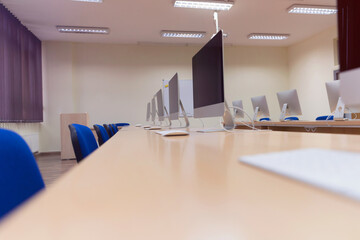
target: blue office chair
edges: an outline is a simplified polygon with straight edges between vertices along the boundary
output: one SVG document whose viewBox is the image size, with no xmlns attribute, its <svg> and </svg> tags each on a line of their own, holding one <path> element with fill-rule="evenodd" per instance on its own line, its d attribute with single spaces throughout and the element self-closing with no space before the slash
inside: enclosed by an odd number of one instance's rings
<svg viewBox="0 0 360 240">
<path fill-rule="evenodd" d="M 334 116 L 332 115 L 328 116 L 320 116 L 316 118 L 316 121 L 324 121 L 329 120 L 327 121 L 334 120 Z"/>
<path fill-rule="evenodd" d="M 284 121 L 299 121 L 299 118 L 297 117 L 288 117 L 284 119 L 286 120 Z"/>
<path fill-rule="evenodd" d="M 0 219 L 12 210 L 44 188 L 45 186 L 41 175 L 34 157 L 30 149 L 23 139 L 17 133 L 4 129 L 0 129 Z"/>
<path fill-rule="evenodd" d="M 110 139 L 114 134 L 112 128 L 107 124 L 103 124 L 103 125 L 107 132 L 109 136 Z"/>
<path fill-rule="evenodd" d="M 111 125 L 113 129 L 114 134 L 116 134 L 118 132 L 118 128 L 115 124 L 111 124 Z"/>
<path fill-rule="evenodd" d="M 71 135 L 71 138 L 74 150 L 76 157 L 78 163 L 88 156 L 89 155 L 98 148 L 98 146 L 95 138 L 91 130 L 91 129 L 86 126 L 78 124 L 70 124 L 69 127 Z"/>
<path fill-rule="evenodd" d="M 262 118 L 258 121 L 271 121 L 271 119 L 269 118 Z"/>
<path fill-rule="evenodd" d="M 116 123 L 115 125 L 118 127 L 123 127 L 130 126 L 130 124 L 128 123 Z"/>
<path fill-rule="evenodd" d="M 109 141 L 109 136 L 106 130 L 103 126 L 99 125 L 94 125 L 94 128 L 98 137 L 99 146 L 103 145 L 108 139 Z"/>
</svg>

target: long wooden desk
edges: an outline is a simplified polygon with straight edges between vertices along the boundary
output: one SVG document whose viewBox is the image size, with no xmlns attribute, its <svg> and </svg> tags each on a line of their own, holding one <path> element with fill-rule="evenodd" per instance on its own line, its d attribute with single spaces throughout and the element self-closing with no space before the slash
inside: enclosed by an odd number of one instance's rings
<svg viewBox="0 0 360 240">
<path fill-rule="evenodd" d="M 354 121 L 298 121 L 276 122 L 255 122 L 255 127 L 262 129 L 269 129 L 275 131 L 281 131 L 304 132 L 313 132 L 322 133 L 345 134 L 360 134 L 360 123 L 359 119 Z M 248 128 L 239 122 L 237 124 L 237 129 L 245 129 Z"/>
<path fill-rule="evenodd" d="M 360 203 L 332 193 L 239 163 L 238 157 L 244 155 L 303 148 L 315 147 L 346 150 L 360 152 L 360 136 L 354 135 L 315 134 L 287 132 L 265 132 L 242 131 L 235 133 L 193 133 L 189 136 L 166 138 L 145 130 L 130 127 L 122 130 L 78 166 L 74 168 L 53 185 L 22 207 L 0 224 L 0 239 L 13 240 L 18 239 L 37 240 L 61 239 L 72 240 L 126 239 L 187 240 L 217 239 L 234 240 L 248 239 L 255 240 L 274 239 L 279 240 L 330 239 L 360 239 L 359 217 L 360 213 Z"/>
</svg>

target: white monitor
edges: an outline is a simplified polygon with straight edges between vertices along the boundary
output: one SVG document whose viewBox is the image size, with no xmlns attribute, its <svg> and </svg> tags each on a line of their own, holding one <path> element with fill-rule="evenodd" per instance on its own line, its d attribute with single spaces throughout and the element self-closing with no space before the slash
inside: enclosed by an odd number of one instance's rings
<svg viewBox="0 0 360 240">
<path fill-rule="evenodd" d="M 296 88 L 295 90 L 294 88 L 293 90 L 291 90 L 280 92 L 277 93 L 279 104 L 281 110 L 280 121 L 284 121 L 286 116 L 298 115 L 302 115 L 302 113 L 301 108 Z"/>
<path fill-rule="evenodd" d="M 360 86 L 360 68 L 359 68 L 351 70 L 340 73 L 339 78 L 340 76 L 340 95 L 344 104 L 348 107 L 353 111 L 356 112 L 360 111 L 360 96 L 359 92 Z"/>
<path fill-rule="evenodd" d="M 330 109 L 331 112 L 334 112 L 338 103 L 340 96 L 340 81 L 334 81 L 330 82 L 326 82 L 326 87 L 328 98 Z"/>
<path fill-rule="evenodd" d="M 156 114 L 156 108 L 155 101 L 155 97 L 153 97 L 151 101 L 151 119 L 153 123 L 155 122 Z"/>
<path fill-rule="evenodd" d="M 334 115 L 334 120 L 344 120 L 345 108 L 345 104 L 342 99 L 340 95 L 340 81 L 335 81 L 331 82 L 326 82 L 326 86 L 328 97 L 331 113 L 335 114 Z M 351 114 L 347 117 L 351 119 Z"/>
<path fill-rule="evenodd" d="M 186 125 L 183 127 L 189 127 L 190 124 L 188 119 L 187 114 L 180 98 L 178 74 L 176 73 L 172 79 L 170 80 L 168 85 L 169 89 L 169 101 L 170 121 L 179 119 L 180 113 L 179 115 L 181 109 L 182 115 L 183 119 L 184 118 Z M 171 126 L 171 121 L 170 124 Z"/>
<path fill-rule="evenodd" d="M 252 97 L 251 99 L 254 111 L 254 116 L 253 120 L 256 121 L 258 117 L 270 117 L 269 109 L 268 106 L 266 98 L 267 97 L 263 95 L 263 96 Z"/>
<path fill-rule="evenodd" d="M 225 101 L 224 84 L 224 64 L 223 60 L 224 56 L 223 32 L 219 31 L 192 59 L 193 81 L 194 114 L 194 118 L 216 117 L 223 116 L 224 126 L 225 130 L 232 130 L 235 126 L 232 115 L 227 106 Z"/>
<path fill-rule="evenodd" d="M 157 110 L 159 121 L 164 121 L 164 111 L 163 98 L 162 91 L 161 89 L 156 93 L 157 109 Z"/>
<path fill-rule="evenodd" d="M 243 104 L 242 100 L 235 100 L 237 101 L 233 101 L 232 104 L 234 108 L 234 117 L 237 118 L 244 118 Z"/>
<path fill-rule="evenodd" d="M 193 85 L 192 80 L 186 79 L 180 79 L 178 76 L 179 101 L 181 100 L 182 103 L 184 107 L 187 117 L 193 116 L 194 115 L 193 104 Z M 168 112 L 170 108 L 169 103 L 169 83 L 171 79 L 169 80 L 163 80 L 163 87 L 162 85 L 164 104 L 164 108 L 168 110 Z M 183 114 L 181 108 L 179 108 L 179 118 L 183 117 Z"/>
<path fill-rule="evenodd" d="M 179 100 L 180 102 L 179 95 L 179 89 L 178 76 L 177 72 L 171 80 L 170 80 L 168 85 L 169 89 L 169 108 L 170 120 L 177 120 L 179 117 Z"/>
<path fill-rule="evenodd" d="M 150 121 L 150 112 L 151 112 L 150 108 L 151 106 L 150 102 L 148 103 L 147 104 L 147 109 L 146 118 L 146 122 Z"/>
</svg>

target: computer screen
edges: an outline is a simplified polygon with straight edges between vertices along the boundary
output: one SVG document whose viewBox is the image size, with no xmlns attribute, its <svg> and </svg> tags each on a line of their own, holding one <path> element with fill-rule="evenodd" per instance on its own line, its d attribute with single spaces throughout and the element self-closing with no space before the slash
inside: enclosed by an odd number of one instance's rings
<svg viewBox="0 0 360 240">
<path fill-rule="evenodd" d="M 194 112 L 194 118 L 223 116 L 224 112 L 224 79 L 223 56 L 223 34 L 221 30 L 192 58 L 193 82 Z"/>
<path fill-rule="evenodd" d="M 151 119 L 154 123 L 156 116 L 156 110 L 155 101 L 155 97 L 153 97 L 151 101 Z"/>
<path fill-rule="evenodd" d="M 236 118 L 244 118 L 244 113 L 243 104 L 242 100 L 237 100 L 232 102 L 234 109 L 234 114 Z M 240 110 L 241 109 L 243 110 Z"/>
<path fill-rule="evenodd" d="M 169 85 L 169 104 L 170 120 L 177 120 L 179 117 L 179 88 L 178 75 L 177 72 L 169 82 L 168 87 Z"/>
<path fill-rule="evenodd" d="M 298 115 L 302 115 L 301 107 L 296 89 L 292 89 L 294 90 L 290 90 L 277 93 L 279 104 L 281 111 L 283 108 L 284 104 L 287 104 L 287 108 L 285 114 L 285 116 Z"/>
<path fill-rule="evenodd" d="M 331 82 L 326 82 L 326 87 L 328 98 L 330 108 L 331 112 L 333 112 L 335 111 L 339 100 L 340 94 L 340 81 L 333 81 Z"/>
<path fill-rule="evenodd" d="M 160 89 L 156 94 L 157 107 L 158 113 L 159 121 L 164 121 L 164 108 L 163 101 L 162 90 Z"/>
<path fill-rule="evenodd" d="M 251 99 L 254 111 L 255 113 L 256 111 L 257 107 L 258 109 L 258 110 L 255 117 L 270 117 L 269 110 L 266 98 L 267 97 L 263 95 L 263 96 L 252 97 Z"/>
<path fill-rule="evenodd" d="M 148 122 L 150 119 L 150 104 L 151 106 L 150 101 L 148 104 L 147 102 L 147 106 L 146 121 Z"/>
<path fill-rule="evenodd" d="M 360 68 L 356 68 L 348 71 L 342 72 L 340 74 L 340 95 L 344 103 L 347 107 L 351 108 L 351 111 L 355 112 L 359 112 L 360 110 L 360 96 L 359 92 L 360 86 Z"/>
</svg>

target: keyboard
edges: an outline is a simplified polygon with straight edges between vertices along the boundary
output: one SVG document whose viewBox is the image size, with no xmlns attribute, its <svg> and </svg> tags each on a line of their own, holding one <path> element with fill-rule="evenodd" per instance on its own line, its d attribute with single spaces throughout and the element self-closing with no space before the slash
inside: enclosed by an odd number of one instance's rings
<svg viewBox="0 0 360 240">
<path fill-rule="evenodd" d="M 149 128 L 146 129 L 148 130 L 161 130 L 162 128 L 158 126 L 152 126 Z"/>
<path fill-rule="evenodd" d="M 265 170 L 316 186 L 327 190 L 360 200 L 360 154 L 356 153 L 341 151 L 318 149 L 305 149 L 301 150 L 298 150 L 240 157 L 239 161 Z"/>
<path fill-rule="evenodd" d="M 222 129 L 200 129 L 202 130 L 197 130 L 197 132 L 204 133 L 219 132 L 223 132 L 226 130 Z"/>
<path fill-rule="evenodd" d="M 164 131 L 157 131 L 156 133 L 161 135 L 164 136 L 184 136 L 189 135 L 189 132 L 188 132 L 184 130 L 168 130 Z"/>
</svg>

